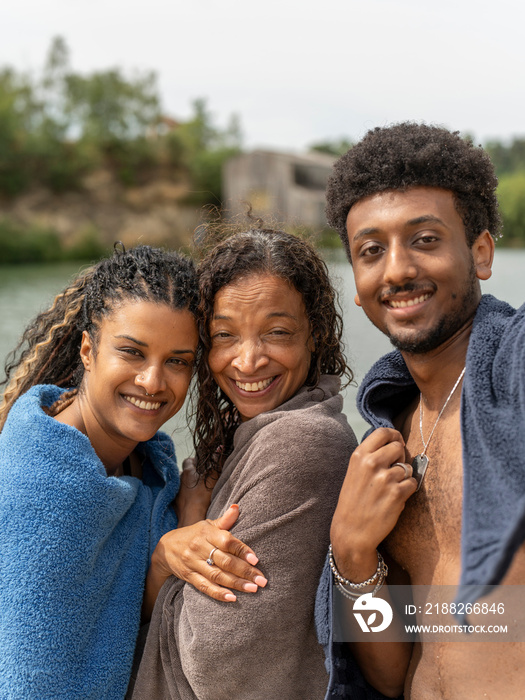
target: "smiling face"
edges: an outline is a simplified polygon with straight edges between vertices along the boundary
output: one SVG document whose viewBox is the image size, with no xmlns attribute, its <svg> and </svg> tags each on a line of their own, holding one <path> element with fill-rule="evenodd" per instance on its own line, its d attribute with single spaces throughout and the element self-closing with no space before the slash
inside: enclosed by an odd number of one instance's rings
<svg viewBox="0 0 525 700">
<path fill-rule="evenodd" d="M 309 323 L 301 294 L 283 279 L 267 274 L 254 274 L 222 288 L 215 296 L 213 315 L 209 330 L 212 343 L 208 358 L 208 363 L 216 382 L 237 408 L 243 421 L 276 408 L 293 396 L 304 383 L 308 375 L 313 347 Z"/>
<path fill-rule="evenodd" d="M 195 318 L 188 310 L 174 310 L 165 304 L 142 301 L 126 301 L 101 320 L 96 348 L 87 332 L 82 335 L 81 356 L 85 371 L 79 398 L 79 405 L 87 434 L 98 453 L 111 454 L 113 446 L 133 448 L 137 442 L 149 440 L 162 425 L 180 409 L 186 396 L 192 374 L 198 337 Z"/>
<path fill-rule="evenodd" d="M 405 191 L 386 191 L 362 199 L 350 209 L 347 220 L 347 230 L 357 290 L 356 303 L 362 307 L 369 318 L 399 349 L 408 353 L 426 353 L 438 347 L 468 324 L 475 313 L 481 294 L 478 280 L 490 278 L 494 244 L 488 230 L 481 233 L 470 249 L 467 244 L 463 222 L 456 208 L 452 192 L 436 188 L 415 187 Z"/>
</svg>

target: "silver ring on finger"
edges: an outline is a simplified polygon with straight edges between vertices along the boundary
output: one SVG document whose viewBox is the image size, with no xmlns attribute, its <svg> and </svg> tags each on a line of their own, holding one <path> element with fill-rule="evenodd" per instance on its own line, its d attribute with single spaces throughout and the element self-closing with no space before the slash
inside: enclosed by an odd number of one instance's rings
<svg viewBox="0 0 525 700">
<path fill-rule="evenodd" d="M 206 558 L 206 562 L 209 566 L 213 566 L 216 564 L 215 563 L 212 557 L 213 557 L 214 552 L 219 548 L 215 547 L 211 550 L 211 551 L 207 559 Z"/>
<path fill-rule="evenodd" d="M 406 464 L 399 462 L 395 463 L 391 465 L 393 467 L 398 466 L 403 468 L 404 470 L 404 476 L 402 480 L 403 481 L 409 478 L 410 474 L 408 466 Z"/>
</svg>

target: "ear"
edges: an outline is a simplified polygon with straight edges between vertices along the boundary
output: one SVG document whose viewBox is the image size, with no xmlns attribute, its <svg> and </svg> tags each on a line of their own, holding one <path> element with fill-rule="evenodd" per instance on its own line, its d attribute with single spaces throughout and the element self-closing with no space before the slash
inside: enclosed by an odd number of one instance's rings
<svg viewBox="0 0 525 700">
<path fill-rule="evenodd" d="M 479 280 L 487 280 L 491 277 L 492 273 L 491 269 L 494 255 L 495 243 L 493 238 L 488 230 L 484 230 L 475 241 L 472 247 L 472 254 L 474 263 L 476 270 L 476 275 Z"/>
<path fill-rule="evenodd" d="M 354 301 L 356 305 L 360 307 L 362 306 L 360 301 L 359 294 L 356 294 L 354 298 Z"/>
<path fill-rule="evenodd" d="M 90 371 L 90 366 L 93 360 L 93 348 L 92 341 L 88 332 L 83 330 L 80 351 L 80 357 L 86 371 Z"/>
</svg>

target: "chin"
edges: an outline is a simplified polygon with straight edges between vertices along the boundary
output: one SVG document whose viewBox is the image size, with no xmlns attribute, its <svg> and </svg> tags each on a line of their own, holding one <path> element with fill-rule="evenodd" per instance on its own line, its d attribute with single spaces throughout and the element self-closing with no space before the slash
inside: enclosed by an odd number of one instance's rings
<svg viewBox="0 0 525 700">
<path fill-rule="evenodd" d="M 457 323 L 448 323 L 446 319 L 442 319 L 438 326 L 428 331 L 419 331 L 406 336 L 400 336 L 387 332 L 387 336 L 394 347 L 400 351 L 410 354 L 425 354 L 438 348 L 462 328 L 465 322 L 464 319 Z"/>
<path fill-rule="evenodd" d="M 161 426 L 156 426 L 146 431 L 143 426 L 140 429 L 128 431 L 128 439 L 137 442 L 145 442 L 153 437 L 157 432 Z"/>
</svg>

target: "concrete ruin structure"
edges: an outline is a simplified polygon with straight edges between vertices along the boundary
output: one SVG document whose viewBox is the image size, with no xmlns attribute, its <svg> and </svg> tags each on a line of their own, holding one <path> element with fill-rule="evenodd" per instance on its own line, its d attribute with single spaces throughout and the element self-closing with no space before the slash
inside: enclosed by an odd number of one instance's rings
<svg viewBox="0 0 525 700">
<path fill-rule="evenodd" d="M 314 229 L 321 229 L 327 226 L 325 214 L 325 189 L 335 158 L 327 154 L 315 152 L 301 155 L 260 150 L 256 150 L 233 157 L 225 163 L 222 176 L 224 215 L 230 219 L 241 216 L 246 213 L 248 204 L 252 205 L 252 213 L 262 218 L 267 225 L 303 226 Z"/>
</svg>

